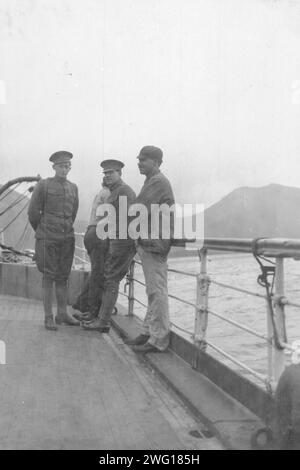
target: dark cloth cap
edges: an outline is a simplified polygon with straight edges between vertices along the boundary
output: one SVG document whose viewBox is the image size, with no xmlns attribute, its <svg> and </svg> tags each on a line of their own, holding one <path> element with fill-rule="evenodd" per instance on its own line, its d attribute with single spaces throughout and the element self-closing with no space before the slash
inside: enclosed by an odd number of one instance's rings
<svg viewBox="0 0 300 470">
<path fill-rule="evenodd" d="M 73 158 L 73 154 L 67 151 L 57 151 L 50 156 L 49 160 L 55 164 L 62 163 L 64 163 L 71 162 L 69 161 Z"/>
<path fill-rule="evenodd" d="M 114 159 L 109 159 L 102 161 L 100 164 L 103 169 L 103 171 L 117 170 L 121 170 L 124 166 L 124 163 L 118 160 Z"/>
<path fill-rule="evenodd" d="M 153 146 L 144 146 L 140 151 L 140 152 L 137 158 L 138 158 L 141 156 L 143 156 L 158 161 L 158 163 L 161 163 L 163 158 L 163 153 L 161 149 L 157 147 Z"/>
</svg>

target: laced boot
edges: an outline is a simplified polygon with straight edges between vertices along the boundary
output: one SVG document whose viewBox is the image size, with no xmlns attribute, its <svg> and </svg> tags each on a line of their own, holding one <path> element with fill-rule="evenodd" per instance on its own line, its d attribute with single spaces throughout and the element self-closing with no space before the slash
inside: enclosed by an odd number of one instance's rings
<svg viewBox="0 0 300 470">
<path fill-rule="evenodd" d="M 57 303 L 57 314 L 55 318 L 56 324 L 64 324 L 72 326 L 76 326 L 80 325 L 80 322 L 74 318 L 71 314 L 67 312 L 67 297 L 68 291 L 67 286 L 67 282 L 63 281 L 64 282 L 55 282 L 55 287 Z"/>
<path fill-rule="evenodd" d="M 94 321 L 97 317 L 97 314 L 95 314 L 92 312 L 89 312 L 85 313 L 79 313 L 73 314 L 73 317 L 77 319 L 82 322 L 90 322 Z"/>
<path fill-rule="evenodd" d="M 82 325 L 84 329 L 90 330 L 94 330 L 102 332 L 109 332 L 111 316 L 118 296 L 118 285 L 113 284 L 106 287 L 104 294 L 103 296 L 101 307 L 99 315 L 95 320 L 89 323 L 85 323 Z"/>
<path fill-rule="evenodd" d="M 45 328 L 49 330 L 56 331 L 57 329 L 53 319 L 52 308 L 53 286 L 53 281 L 48 279 L 44 279 L 43 282 L 43 301 L 45 316 L 44 322 Z"/>
</svg>

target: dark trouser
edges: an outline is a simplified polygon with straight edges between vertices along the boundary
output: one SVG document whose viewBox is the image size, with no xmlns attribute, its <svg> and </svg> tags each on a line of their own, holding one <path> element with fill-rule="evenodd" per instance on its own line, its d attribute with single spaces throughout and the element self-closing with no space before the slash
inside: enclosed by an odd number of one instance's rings
<svg viewBox="0 0 300 470">
<path fill-rule="evenodd" d="M 96 227 L 92 227 L 87 233 L 85 238 L 85 245 L 87 247 L 91 262 L 91 271 L 89 279 L 89 285 L 88 300 L 89 308 L 90 312 L 97 316 L 99 312 L 101 305 L 104 288 L 104 276 L 105 262 L 108 254 L 109 242 L 108 240 L 102 240 L 97 237 L 96 231 Z M 89 243 L 86 239 L 89 236 Z"/>
<path fill-rule="evenodd" d="M 66 312 L 67 304 L 67 281 L 72 265 L 74 253 L 75 242 L 74 238 L 60 240 L 62 241 L 37 239 L 36 242 L 35 251 L 36 263 L 39 271 L 43 273 L 43 299 L 45 315 L 47 317 L 52 316 L 53 283 L 55 282 L 55 290 L 57 302 L 57 307 L 58 313 L 62 314 Z"/>
<path fill-rule="evenodd" d="M 73 260 L 75 245 L 75 238 L 69 238 L 62 240 L 37 239 L 35 246 L 35 254 L 37 267 L 39 271 L 43 273 L 43 279 L 50 279 L 53 281 L 65 281 L 68 279 L 71 269 Z"/>
<path fill-rule="evenodd" d="M 104 290 L 101 307 L 99 315 L 100 321 L 102 326 L 105 327 L 109 326 L 112 312 L 118 296 L 119 285 L 121 281 L 125 276 L 129 268 L 131 262 L 135 254 L 135 246 L 133 240 L 110 240 L 109 245 L 109 253 L 105 264 L 104 277 Z"/>
<path fill-rule="evenodd" d="M 83 291 L 80 295 L 75 304 L 87 302 L 89 311 L 97 316 L 99 312 L 101 305 L 104 286 L 104 267 L 108 252 L 109 242 L 108 240 L 102 240 L 97 237 L 96 231 L 96 227 L 91 226 L 85 235 L 84 239 L 84 243 L 90 258 L 91 264 L 91 272 L 88 279 L 88 284 L 85 286 Z"/>
<path fill-rule="evenodd" d="M 90 307 L 89 306 L 89 293 L 90 273 L 87 278 L 79 295 L 73 305 L 72 305 L 74 309 L 78 310 L 83 313 L 88 312 Z"/>
</svg>

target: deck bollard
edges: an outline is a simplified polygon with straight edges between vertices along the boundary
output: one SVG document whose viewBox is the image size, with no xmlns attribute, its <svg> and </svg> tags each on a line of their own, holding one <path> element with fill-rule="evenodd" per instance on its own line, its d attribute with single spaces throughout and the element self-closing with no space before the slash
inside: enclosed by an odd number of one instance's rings
<svg viewBox="0 0 300 470">
<path fill-rule="evenodd" d="M 206 333 L 208 321 L 208 303 L 209 289 L 210 279 L 207 273 L 207 250 L 204 249 L 200 251 L 201 257 L 201 263 L 200 274 L 197 275 L 197 285 L 196 304 L 195 315 L 194 338 L 194 343 L 200 347 L 204 352 L 206 349 Z"/>
<path fill-rule="evenodd" d="M 132 316 L 134 312 L 134 278 L 135 262 L 136 261 L 132 260 L 129 270 L 129 274 L 127 278 L 129 286 L 128 301 L 128 316 Z"/>
</svg>

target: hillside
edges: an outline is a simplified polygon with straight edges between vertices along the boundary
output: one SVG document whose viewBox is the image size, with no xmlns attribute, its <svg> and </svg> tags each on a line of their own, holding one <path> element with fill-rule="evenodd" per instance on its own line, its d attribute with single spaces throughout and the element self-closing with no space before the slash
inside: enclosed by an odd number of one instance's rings
<svg viewBox="0 0 300 470">
<path fill-rule="evenodd" d="M 296 238 L 300 237 L 300 219 L 299 215 L 300 199 L 300 188 L 290 187 L 277 184 L 271 184 L 260 188 L 244 187 L 239 188 L 233 191 L 205 211 L 205 216 L 204 220 L 205 226 L 204 232 L 206 238 L 215 237 L 225 238 L 230 237 L 253 238 L 258 237 L 279 237 Z"/>
</svg>

